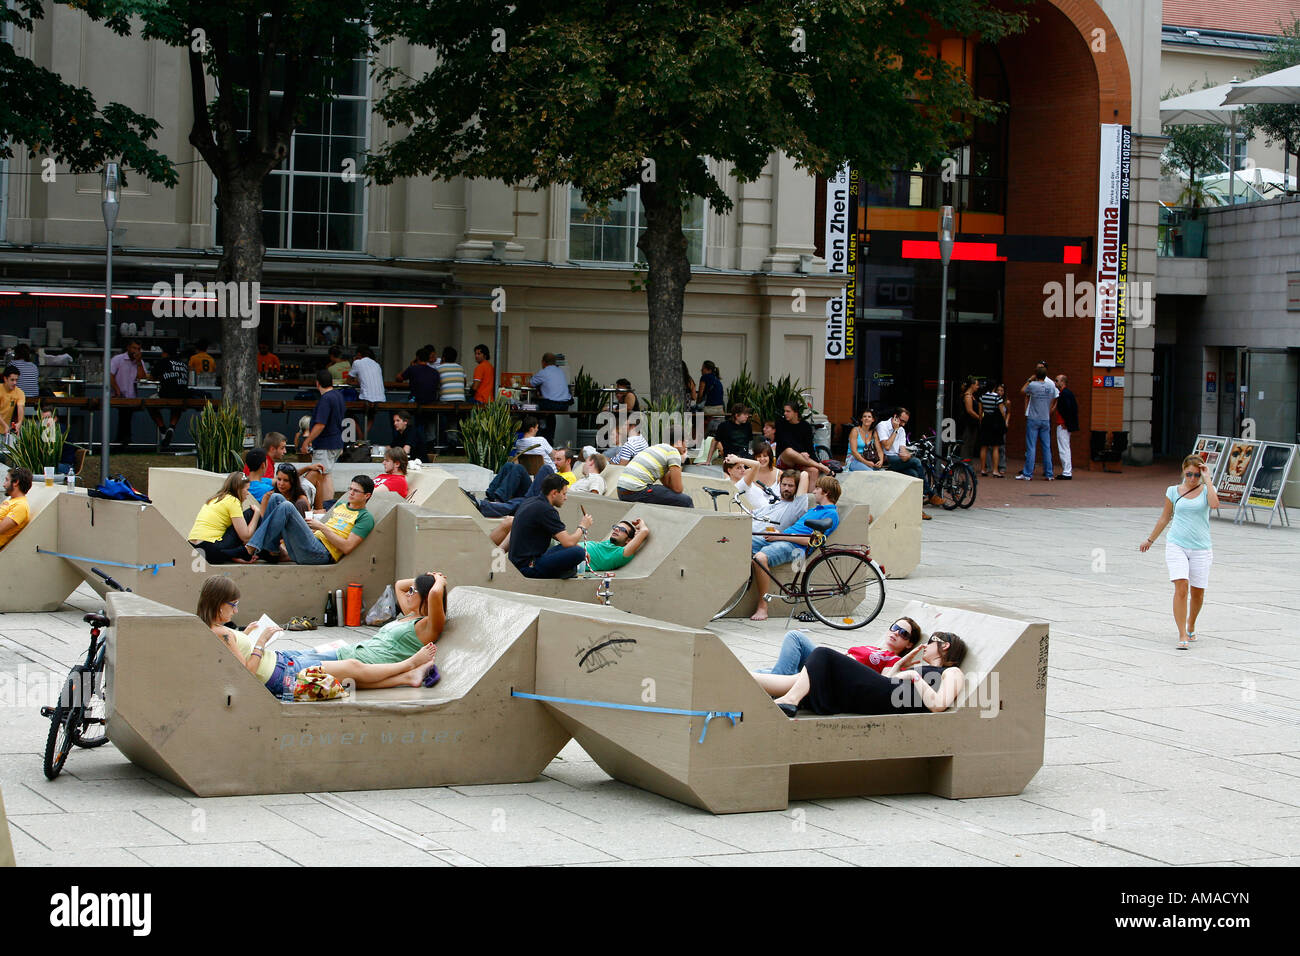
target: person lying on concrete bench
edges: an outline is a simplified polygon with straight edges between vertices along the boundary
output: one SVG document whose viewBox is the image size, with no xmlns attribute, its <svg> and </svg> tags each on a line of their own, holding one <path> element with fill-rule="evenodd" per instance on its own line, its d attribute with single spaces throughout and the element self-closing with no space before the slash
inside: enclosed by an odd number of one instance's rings
<svg viewBox="0 0 1300 956">
<path fill-rule="evenodd" d="M 385 488 L 399 495 L 405 500 L 410 492 L 407 483 L 408 457 L 406 453 L 401 447 L 391 446 L 386 449 L 382 465 L 383 473 L 375 477 L 374 482 L 375 486 Z"/>
<path fill-rule="evenodd" d="M 285 632 L 278 628 L 259 629 L 255 622 L 239 632 L 228 626 L 238 609 L 240 591 L 232 580 L 223 576 L 207 578 L 201 590 L 196 614 L 251 673 L 255 674 L 271 693 L 282 699 L 291 700 L 297 674 L 308 667 L 317 666 L 341 681 L 351 679 L 359 690 L 403 686 L 421 687 L 434 669 L 435 643 L 425 644 L 409 657 L 397 663 L 373 664 L 355 660 L 330 660 L 313 652 L 287 649 L 267 652 L 266 645 L 274 634 Z M 256 641 L 251 635 L 258 631 Z"/>
<path fill-rule="evenodd" d="M 764 596 L 775 588 L 768 570 L 792 562 L 796 555 L 805 555 L 811 550 L 813 534 L 818 533 L 828 536 L 838 527 L 839 518 L 835 505 L 842 493 L 838 479 L 828 475 L 823 475 L 817 479 L 813 494 L 815 506 L 794 524 L 777 533 L 767 532 L 753 536 L 753 560 L 760 566 L 754 569 L 755 583 L 758 590 L 758 603 L 756 612 L 750 619 L 758 622 L 768 618 L 768 603 Z M 809 525 L 813 522 L 830 522 L 823 530 Z M 788 473 L 782 475 L 783 487 L 790 479 Z"/>
<path fill-rule="evenodd" d="M 541 495 L 527 499 L 519 509 L 510 528 L 508 556 L 520 573 L 529 578 L 558 578 L 575 576 L 578 565 L 586 559 L 586 551 L 580 544 L 592 522 L 591 514 L 583 514 L 577 531 L 567 531 L 558 510 L 567 498 L 569 483 L 557 474 L 550 474 L 542 482 Z M 558 546 L 550 547 L 553 538 Z"/>
<path fill-rule="evenodd" d="M 574 492 L 583 492 L 598 495 L 604 495 L 606 491 L 606 484 L 603 474 L 608 465 L 608 460 L 606 456 L 598 452 L 593 452 L 584 459 L 582 466 L 582 476 L 573 483 L 570 490 Z"/>
<path fill-rule="evenodd" d="M 423 646 L 436 643 L 445 628 L 448 590 L 446 576 L 439 572 L 428 571 L 412 579 L 402 579 L 395 582 L 394 589 L 400 616 L 382 626 L 374 635 L 352 644 L 345 644 L 333 650 L 319 652 L 315 655 L 321 660 L 355 660 L 370 664 L 400 663 L 413 655 Z"/>
<path fill-rule="evenodd" d="M 682 465 L 686 452 L 685 442 L 677 438 L 671 443 L 656 444 L 639 453 L 626 465 L 617 482 L 617 493 L 620 500 L 630 502 L 642 502 L 688 508 L 693 508 L 693 498 L 683 493 Z"/>
<path fill-rule="evenodd" d="M 632 519 L 622 519 L 612 527 L 609 538 L 604 541 L 589 541 L 584 545 L 588 556 L 585 562 L 578 565 L 576 570 L 600 572 L 613 571 L 628 564 L 650 536 L 650 530 L 642 518 Z M 513 517 L 505 517 L 489 536 L 495 546 L 508 550 Z"/>
<path fill-rule="evenodd" d="M 295 564 L 318 565 L 334 563 L 353 551 L 375 527 L 374 519 L 366 507 L 374 489 L 374 482 L 366 475 L 356 475 L 350 482 L 345 497 L 321 520 L 303 517 L 292 504 L 278 494 L 271 494 L 260 524 L 245 546 L 248 557 L 236 558 L 239 563 L 254 563 L 259 556 L 277 562 L 282 554 Z"/>
<path fill-rule="evenodd" d="M 250 486 L 249 478 L 241 472 L 232 472 L 225 480 L 220 489 L 201 506 L 187 538 L 191 546 L 200 550 L 209 564 L 224 564 L 242 560 L 246 543 L 251 539 L 263 516 L 264 510 L 261 503 L 254 500 L 250 509 L 244 509 L 241 504 Z"/>
<path fill-rule="evenodd" d="M 878 672 L 892 666 L 925 639 L 919 624 L 909 617 L 901 617 L 892 623 L 880 646 L 867 645 L 848 648 L 848 655 L 862 664 Z M 775 665 L 769 669 L 760 669 L 758 673 L 793 676 L 802 670 L 812 652 L 818 646 L 804 631 L 791 630 L 786 633 Z"/>
<path fill-rule="evenodd" d="M 29 469 L 19 467 L 9 469 L 5 477 L 3 487 L 7 499 L 0 506 L 0 549 L 4 548 L 22 529 L 30 520 L 30 513 L 26 496 L 32 485 L 33 477 Z"/>
<path fill-rule="evenodd" d="M 792 719 L 801 706 L 821 715 L 849 713 L 877 715 L 911 713 L 941 712 L 954 705 L 964 685 L 964 676 L 960 668 L 966 653 L 966 645 L 962 638 L 950 632 L 935 632 L 925 644 L 919 645 L 880 674 L 846 655 L 825 647 L 815 648 L 803 668 L 796 676 L 756 674 L 755 679 L 772 697 L 785 714 Z M 911 664 L 919 658 L 924 662 L 914 669 Z"/>
<path fill-rule="evenodd" d="M 544 462 L 523 493 L 504 501 L 493 501 L 479 502 L 471 493 L 465 492 L 474 502 L 480 513 L 486 517 L 502 517 L 516 514 L 523 503 L 527 500 L 541 495 L 542 484 L 548 475 L 558 474 L 569 484 L 576 484 L 577 478 L 573 471 L 574 455 L 571 449 L 563 446 L 552 449 L 549 462 Z M 495 490 L 489 485 L 488 494 L 500 494 L 506 488 L 519 489 L 519 476 L 528 481 L 526 470 L 516 463 L 506 462 L 502 467 L 503 471 L 508 468 L 519 469 L 511 474 L 515 477 L 502 482 Z M 493 484 L 498 484 L 495 478 Z"/>
</svg>

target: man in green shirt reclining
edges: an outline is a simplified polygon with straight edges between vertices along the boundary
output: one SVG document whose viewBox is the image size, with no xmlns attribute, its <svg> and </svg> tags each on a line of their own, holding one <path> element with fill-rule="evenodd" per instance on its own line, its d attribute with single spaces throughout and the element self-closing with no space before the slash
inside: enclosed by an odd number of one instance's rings
<svg viewBox="0 0 1300 956">
<path fill-rule="evenodd" d="M 617 570 L 627 564 L 650 536 L 650 531 L 643 519 L 621 519 L 612 528 L 609 538 L 604 541 L 589 541 L 584 544 L 588 559 L 576 570 L 600 572 Z M 512 515 L 503 518 L 490 535 L 493 544 L 505 551 L 509 549 L 509 534 L 513 519 Z"/>
</svg>

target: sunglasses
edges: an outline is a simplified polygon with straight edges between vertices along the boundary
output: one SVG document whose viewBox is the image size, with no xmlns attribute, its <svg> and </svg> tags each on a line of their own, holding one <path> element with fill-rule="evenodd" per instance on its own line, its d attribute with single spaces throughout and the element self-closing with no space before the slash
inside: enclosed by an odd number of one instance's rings
<svg viewBox="0 0 1300 956">
<path fill-rule="evenodd" d="M 941 644 L 946 646 L 950 643 L 936 636 L 932 636 L 926 643 L 929 644 Z"/>
<path fill-rule="evenodd" d="M 225 603 L 232 607 L 237 609 L 239 605 L 239 601 L 229 601 Z"/>
<path fill-rule="evenodd" d="M 910 628 L 905 625 L 903 627 L 896 623 L 890 626 L 890 632 L 896 633 L 905 638 L 911 636 Z"/>
<path fill-rule="evenodd" d="M 1200 472 L 1185 472 L 1184 476 L 1188 478 L 1196 478 L 1200 477 Z"/>
<path fill-rule="evenodd" d="M 409 595 L 416 595 L 418 592 L 418 588 L 414 584 L 403 593 Z"/>
</svg>

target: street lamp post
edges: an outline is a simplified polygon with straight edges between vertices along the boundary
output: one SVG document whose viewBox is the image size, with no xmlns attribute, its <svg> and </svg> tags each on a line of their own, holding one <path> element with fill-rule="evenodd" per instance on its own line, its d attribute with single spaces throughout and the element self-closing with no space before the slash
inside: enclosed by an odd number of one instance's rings
<svg viewBox="0 0 1300 956">
<path fill-rule="evenodd" d="M 952 206 L 943 206 L 941 210 L 938 231 L 938 241 L 942 266 L 938 382 L 936 401 L 936 438 L 935 442 L 936 454 L 942 454 L 943 409 L 945 394 L 946 332 L 948 270 L 954 243 L 954 210 Z"/>
<path fill-rule="evenodd" d="M 109 476 L 111 399 L 110 376 L 110 351 L 113 316 L 112 303 L 112 268 L 113 236 L 120 205 L 118 192 L 120 183 L 118 163 L 106 163 L 102 183 L 102 210 L 107 232 L 106 259 L 106 284 L 104 321 L 102 413 L 101 432 L 101 484 L 107 482 Z"/>
</svg>

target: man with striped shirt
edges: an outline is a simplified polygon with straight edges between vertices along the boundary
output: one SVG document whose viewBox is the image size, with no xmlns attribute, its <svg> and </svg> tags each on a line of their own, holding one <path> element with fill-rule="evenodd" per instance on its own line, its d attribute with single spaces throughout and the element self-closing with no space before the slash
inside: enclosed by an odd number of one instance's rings
<svg viewBox="0 0 1300 956">
<path fill-rule="evenodd" d="M 689 508 L 693 507 L 693 500 L 683 492 L 682 464 L 686 451 L 685 443 L 679 438 L 671 444 L 664 443 L 651 446 L 634 457 L 619 476 L 617 486 L 617 493 L 620 500 L 632 502 L 643 502 Z"/>
<path fill-rule="evenodd" d="M 649 447 L 647 440 L 638 433 L 638 424 L 630 419 L 627 423 L 617 428 L 615 434 L 615 438 L 620 444 L 608 454 L 610 464 L 628 464 L 635 456 Z"/>
</svg>

